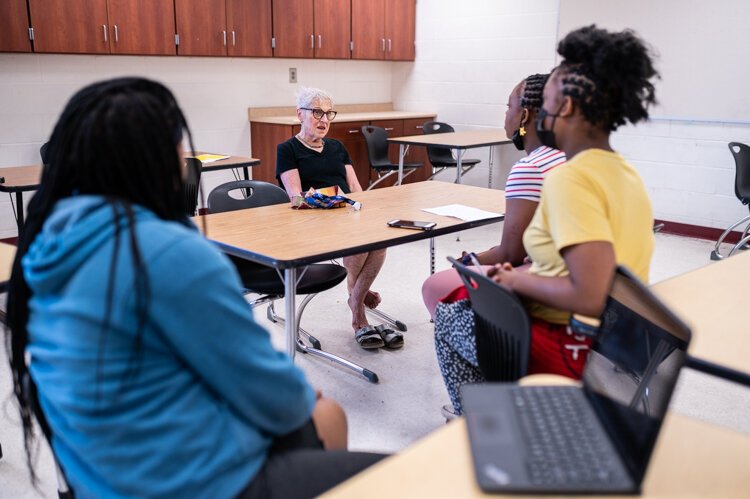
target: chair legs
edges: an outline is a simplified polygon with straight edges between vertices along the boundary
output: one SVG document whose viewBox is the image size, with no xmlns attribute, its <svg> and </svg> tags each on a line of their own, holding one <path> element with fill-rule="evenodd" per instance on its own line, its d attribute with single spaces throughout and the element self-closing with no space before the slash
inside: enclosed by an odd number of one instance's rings
<svg viewBox="0 0 750 499">
<path fill-rule="evenodd" d="M 745 245 L 747 241 L 741 244 L 738 243 L 732 250 L 729 255 L 722 255 L 720 251 L 720 246 L 733 229 L 743 224 L 747 224 L 740 239 L 744 241 L 747 237 L 750 230 L 750 215 L 748 215 L 736 222 L 725 230 L 721 235 L 717 241 L 715 247 L 710 256 L 711 260 L 720 260 L 734 253 L 738 249 Z"/>
<path fill-rule="evenodd" d="M 387 314 L 378 309 L 365 308 L 366 312 L 374 315 L 386 322 L 393 327 L 397 328 L 400 332 L 407 332 L 407 326 L 402 322 L 393 318 Z"/>
<path fill-rule="evenodd" d="M 398 170 L 393 170 L 383 175 L 378 177 L 378 179 L 370 183 L 366 190 L 370 190 L 376 187 L 381 182 L 395 174 L 398 174 Z M 404 179 L 411 174 L 415 172 L 418 168 L 412 168 L 406 169 L 405 167 L 403 178 Z"/>
<path fill-rule="evenodd" d="M 295 347 L 297 351 L 303 353 L 326 359 L 349 369 L 361 375 L 369 381 L 373 383 L 378 383 L 379 379 L 377 374 L 374 372 L 339 356 L 323 351 L 322 346 L 319 340 L 300 327 L 298 327 Z M 273 306 L 273 301 L 271 301 L 267 310 L 267 317 L 273 322 L 283 325 L 285 321 L 284 318 L 277 314 Z M 299 325 L 299 320 L 306 306 L 317 294 L 311 294 L 305 296 L 296 313 Z M 308 346 L 301 340 L 300 336 L 302 336 L 313 346 Z"/>
<path fill-rule="evenodd" d="M 433 167 L 433 173 L 429 178 L 428 176 L 427 180 L 432 180 L 440 173 L 448 168 L 449 167 Z M 471 166 L 462 167 L 461 173 L 462 177 L 464 175 L 473 169 L 475 165 L 469 165 Z"/>
</svg>

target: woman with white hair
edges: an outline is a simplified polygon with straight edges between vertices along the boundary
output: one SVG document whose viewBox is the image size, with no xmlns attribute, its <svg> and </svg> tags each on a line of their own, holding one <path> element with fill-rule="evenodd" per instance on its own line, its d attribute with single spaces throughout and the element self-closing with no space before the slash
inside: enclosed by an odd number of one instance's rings
<svg viewBox="0 0 750 499">
<path fill-rule="evenodd" d="M 327 92 L 316 88 L 303 88 L 297 95 L 297 116 L 301 124 L 301 130 L 296 136 L 278 145 L 277 150 L 276 175 L 290 197 L 297 196 L 311 188 L 317 189 L 336 185 L 345 193 L 363 191 L 355 173 L 349 153 L 340 141 L 326 137 L 336 113 L 333 109 L 333 99 Z M 348 303 L 352 313 L 352 325 L 357 342 L 365 349 L 375 349 L 380 347 L 399 348 L 403 345 L 403 336 L 400 332 L 368 324 L 364 307 L 375 308 L 380 302 L 380 295 L 369 290 L 384 262 L 386 250 L 377 250 L 366 253 L 344 257 L 343 262 L 348 273 L 347 286 L 349 294 Z"/>
</svg>

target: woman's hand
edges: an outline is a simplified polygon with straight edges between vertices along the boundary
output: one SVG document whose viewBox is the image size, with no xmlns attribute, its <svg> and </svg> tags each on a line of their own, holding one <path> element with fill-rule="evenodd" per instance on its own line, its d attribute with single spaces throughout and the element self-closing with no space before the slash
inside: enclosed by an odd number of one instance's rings
<svg viewBox="0 0 750 499">
<path fill-rule="evenodd" d="M 487 274 L 493 281 L 507 289 L 513 292 L 513 282 L 517 274 L 514 270 L 512 265 L 508 262 L 501 264 L 497 264 L 488 270 Z"/>
</svg>

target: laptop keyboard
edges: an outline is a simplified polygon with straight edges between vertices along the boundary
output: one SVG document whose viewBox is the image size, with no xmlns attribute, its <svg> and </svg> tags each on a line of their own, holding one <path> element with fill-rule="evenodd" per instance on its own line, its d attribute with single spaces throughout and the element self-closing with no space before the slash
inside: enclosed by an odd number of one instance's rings
<svg viewBox="0 0 750 499">
<path fill-rule="evenodd" d="M 575 485 L 576 487 L 619 482 L 626 478 L 617 469 L 617 460 L 605 436 L 591 429 L 599 426 L 592 413 L 583 406 L 580 394 L 573 390 L 562 390 L 558 387 L 517 387 L 511 392 L 524 436 L 528 444 L 529 455 L 526 463 L 531 483 L 538 485 Z"/>
</svg>

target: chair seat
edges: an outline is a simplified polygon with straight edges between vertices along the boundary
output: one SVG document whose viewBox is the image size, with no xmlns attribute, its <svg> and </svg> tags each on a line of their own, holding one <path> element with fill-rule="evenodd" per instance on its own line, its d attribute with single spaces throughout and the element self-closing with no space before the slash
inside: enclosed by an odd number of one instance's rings
<svg viewBox="0 0 750 499">
<path fill-rule="evenodd" d="M 240 258 L 227 255 L 236 267 L 244 287 L 254 293 L 284 296 L 284 284 L 276 269 Z M 308 266 L 297 286 L 297 293 L 302 295 L 319 293 L 337 285 L 345 279 L 347 274 L 346 269 L 342 266 L 334 264 L 314 264 Z"/>
<path fill-rule="evenodd" d="M 457 167 L 457 163 L 456 159 L 451 161 L 433 161 L 432 163 L 434 167 L 439 167 L 443 168 L 450 167 Z M 462 160 L 462 167 L 474 166 L 482 161 L 479 159 L 467 158 Z"/>
<path fill-rule="evenodd" d="M 396 171 L 399 169 L 399 165 L 397 164 L 389 164 L 373 166 L 373 169 L 380 172 L 385 171 Z M 422 163 L 404 163 L 404 169 L 422 168 Z"/>
</svg>

